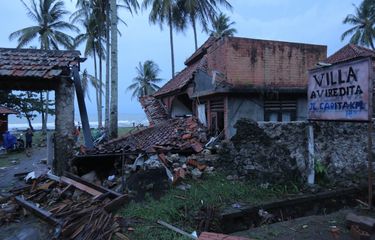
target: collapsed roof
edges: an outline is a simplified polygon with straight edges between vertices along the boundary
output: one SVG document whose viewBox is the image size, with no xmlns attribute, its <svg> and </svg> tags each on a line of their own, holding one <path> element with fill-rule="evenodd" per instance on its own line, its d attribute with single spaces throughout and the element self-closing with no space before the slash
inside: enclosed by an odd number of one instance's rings
<svg viewBox="0 0 375 240">
<path fill-rule="evenodd" d="M 196 118 L 192 117 L 180 118 L 166 120 L 156 125 L 130 133 L 122 137 L 110 141 L 91 150 L 88 150 L 83 154 L 88 155 L 119 155 L 123 153 L 129 153 L 146 152 L 150 153 L 174 151 L 179 152 L 200 152 L 203 148 L 202 143 L 206 141 L 206 136 L 204 132 L 204 128 L 199 124 Z"/>
</svg>

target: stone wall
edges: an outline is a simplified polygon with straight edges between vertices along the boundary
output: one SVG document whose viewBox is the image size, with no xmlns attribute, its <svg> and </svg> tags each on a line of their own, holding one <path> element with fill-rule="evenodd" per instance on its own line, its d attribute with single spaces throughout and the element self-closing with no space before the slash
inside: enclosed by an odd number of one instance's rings
<svg viewBox="0 0 375 240">
<path fill-rule="evenodd" d="M 226 142 L 222 144 L 223 146 L 220 151 L 223 156 L 221 161 L 227 161 L 230 170 L 242 176 L 254 177 L 261 181 L 276 182 L 300 179 L 304 182 L 306 182 L 307 171 L 308 167 L 307 132 L 308 126 L 307 122 L 278 123 L 272 122 L 258 122 L 242 119 L 235 124 L 237 132 L 230 143 Z M 354 182 L 357 183 L 361 180 L 366 180 L 367 174 L 367 124 L 361 123 L 319 122 L 313 122 L 315 142 L 315 159 L 325 172 L 324 177 L 326 181 L 334 184 L 349 185 Z M 232 159 L 231 163 L 228 159 Z"/>
</svg>

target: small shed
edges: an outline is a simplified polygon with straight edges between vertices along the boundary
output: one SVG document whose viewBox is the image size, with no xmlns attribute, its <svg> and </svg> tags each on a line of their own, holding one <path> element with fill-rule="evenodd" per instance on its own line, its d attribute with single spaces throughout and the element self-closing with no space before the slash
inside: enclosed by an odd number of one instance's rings
<svg viewBox="0 0 375 240">
<path fill-rule="evenodd" d="M 55 107 L 56 111 L 55 126 L 55 156 L 53 164 L 53 169 L 55 174 L 60 175 L 69 168 L 69 162 L 73 155 L 74 139 L 73 135 L 74 125 L 74 87 L 73 74 L 79 70 L 80 62 L 85 61 L 80 56 L 80 51 L 45 50 L 0 48 L 0 90 L 10 90 L 33 91 L 49 90 L 55 92 Z"/>
<path fill-rule="evenodd" d="M 8 115 L 13 114 L 17 114 L 17 112 L 11 109 L 1 106 L 0 107 L 0 135 L 1 135 L 7 131 L 8 131 Z M 0 141 L 1 143 L 1 139 L 0 137 Z"/>
</svg>

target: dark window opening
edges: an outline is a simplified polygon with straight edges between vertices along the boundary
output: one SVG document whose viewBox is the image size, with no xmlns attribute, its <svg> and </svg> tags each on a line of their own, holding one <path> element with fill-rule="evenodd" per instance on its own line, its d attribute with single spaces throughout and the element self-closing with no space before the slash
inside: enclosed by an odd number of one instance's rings
<svg viewBox="0 0 375 240">
<path fill-rule="evenodd" d="M 297 112 L 296 101 L 294 100 L 284 100 L 280 101 L 265 101 L 264 108 L 264 121 L 281 122 L 287 122 L 294 121 L 296 120 Z"/>
</svg>

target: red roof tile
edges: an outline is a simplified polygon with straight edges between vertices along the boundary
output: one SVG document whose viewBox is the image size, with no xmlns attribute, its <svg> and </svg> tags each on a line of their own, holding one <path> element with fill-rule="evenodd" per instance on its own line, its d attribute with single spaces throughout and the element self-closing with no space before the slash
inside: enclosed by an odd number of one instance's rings
<svg viewBox="0 0 375 240">
<path fill-rule="evenodd" d="M 338 63 L 363 57 L 370 57 L 375 58 L 375 51 L 356 45 L 352 44 L 348 44 L 327 58 L 324 62 L 332 64 Z"/>
<path fill-rule="evenodd" d="M 167 94 L 175 91 L 180 90 L 188 84 L 193 78 L 193 77 L 197 70 L 202 68 L 206 62 L 206 58 L 204 58 L 199 61 L 198 61 L 191 65 L 185 68 L 169 81 L 161 88 L 154 94 L 155 97 Z"/>
<path fill-rule="evenodd" d="M 152 96 L 144 96 L 139 99 L 142 106 L 145 112 L 147 117 L 150 124 L 151 125 L 159 124 L 160 123 L 167 120 L 169 116 L 165 107 L 160 100 Z"/>
<path fill-rule="evenodd" d="M 11 109 L 1 106 L 0 107 L 0 114 L 17 114 L 19 113 Z"/>
<path fill-rule="evenodd" d="M 201 45 L 201 46 L 183 63 L 188 66 L 195 62 L 205 54 L 206 54 L 207 50 L 212 44 L 214 42 L 218 39 L 214 37 L 209 37 L 206 41 L 206 42 Z"/>
<path fill-rule="evenodd" d="M 80 63 L 80 51 L 41 50 L 35 49 L 22 49 L 0 48 L 0 77 L 24 77 L 37 78 L 50 79 L 59 76 L 66 69 L 68 69 L 69 65 Z"/>
<path fill-rule="evenodd" d="M 169 119 L 159 124 L 119 138 L 115 139 L 86 152 L 86 154 L 92 155 L 101 154 L 112 154 L 121 153 L 123 149 L 126 152 L 153 152 L 158 149 L 165 151 L 175 150 L 176 151 L 190 151 L 194 152 L 192 145 L 195 144 L 199 144 L 201 132 L 199 130 L 200 126 L 196 118 L 190 117 L 189 118 Z M 192 135 L 190 139 L 182 139 L 182 136 L 188 133 Z"/>
</svg>

